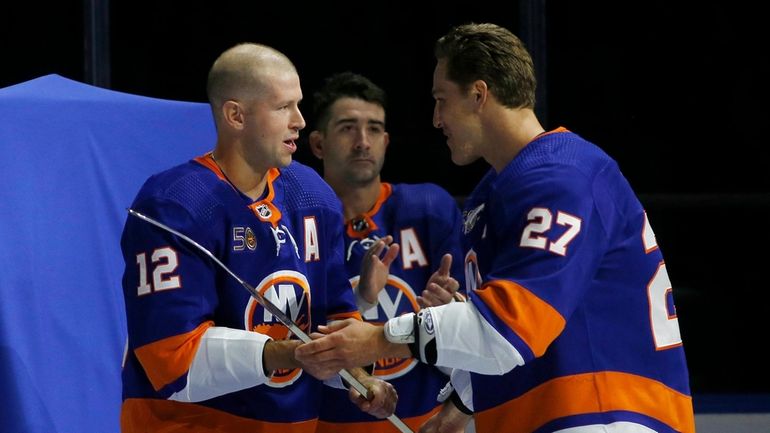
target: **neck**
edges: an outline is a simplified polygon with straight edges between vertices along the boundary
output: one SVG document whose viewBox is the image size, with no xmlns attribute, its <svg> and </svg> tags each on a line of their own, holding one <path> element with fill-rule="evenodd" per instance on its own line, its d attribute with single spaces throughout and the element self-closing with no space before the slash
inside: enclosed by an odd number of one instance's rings
<svg viewBox="0 0 770 433">
<path fill-rule="evenodd" d="M 263 194 L 267 181 L 267 175 L 268 169 L 262 169 L 256 170 L 252 167 L 243 159 L 233 152 L 225 152 L 218 148 L 212 152 L 213 159 L 230 182 L 234 187 L 253 200 L 257 199 Z"/>
<path fill-rule="evenodd" d="M 498 173 L 514 159 L 522 149 L 536 137 L 545 131 L 531 109 L 509 109 L 502 107 L 500 112 L 489 118 L 487 126 L 488 134 L 484 140 L 488 147 L 485 152 L 485 159 Z"/>
<path fill-rule="evenodd" d="M 351 185 L 346 182 L 336 182 L 332 183 L 329 179 L 326 179 L 342 202 L 345 222 L 357 216 L 365 213 L 371 210 L 379 197 L 381 188 L 381 182 L 379 178 L 365 185 Z"/>
</svg>

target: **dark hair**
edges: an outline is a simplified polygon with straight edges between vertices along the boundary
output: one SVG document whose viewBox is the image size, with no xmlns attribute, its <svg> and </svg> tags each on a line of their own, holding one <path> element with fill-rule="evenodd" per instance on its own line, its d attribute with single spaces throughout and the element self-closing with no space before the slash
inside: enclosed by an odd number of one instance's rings
<svg viewBox="0 0 770 433">
<path fill-rule="evenodd" d="M 346 97 L 359 99 L 379 105 L 384 109 L 386 108 L 386 95 L 384 91 L 370 80 L 364 76 L 347 71 L 329 76 L 325 81 L 323 86 L 313 94 L 313 110 L 315 121 L 315 128 L 319 130 L 325 129 L 330 117 L 330 107 L 339 99 Z"/>
<path fill-rule="evenodd" d="M 490 91 L 500 103 L 510 108 L 534 108 L 536 83 L 533 63 L 530 55 L 521 40 L 508 30 L 495 24 L 485 23 L 479 24 L 471 23 L 455 27 L 436 41 L 434 53 L 437 60 L 446 59 L 447 77 L 465 90 L 476 80 L 484 80 Z"/>
</svg>

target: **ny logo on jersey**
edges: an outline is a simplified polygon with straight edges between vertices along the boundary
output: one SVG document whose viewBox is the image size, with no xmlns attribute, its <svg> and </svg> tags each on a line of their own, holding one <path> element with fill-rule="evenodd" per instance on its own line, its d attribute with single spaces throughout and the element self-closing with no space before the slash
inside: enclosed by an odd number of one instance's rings
<svg viewBox="0 0 770 433">
<path fill-rule="evenodd" d="M 309 283 L 304 275 L 296 271 L 284 270 L 272 273 L 263 279 L 256 288 L 264 297 L 282 311 L 304 332 L 308 333 L 312 325 L 311 316 L 311 300 Z M 276 340 L 282 340 L 296 338 L 285 325 L 279 322 L 277 318 L 260 304 L 252 297 L 248 302 L 244 315 L 245 329 L 265 334 Z M 280 388 L 293 384 L 300 376 L 302 371 L 298 369 L 279 369 L 274 372 L 272 378 L 266 383 L 272 387 Z"/>
<path fill-rule="evenodd" d="M 420 307 L 416 300 L 416 294 L 410 285 L 402 279 L 391 274 L 388 278 L 385 288 L 379 292 L 377 305 L 362 312 L 363 318 L 370 322 L 383 323 L 390 319 L 406 313 L 419 311 Z M 413 369 L 417 362 L 414 358 L 384 358 L 377 361 L 377 365 L 375 369 L 375 375 L 383 380 L 387 380 L 404 375 Z M 356 287 L 361 277 L 357 276 L 350 279 L 351 286 Z"/>
</svg>

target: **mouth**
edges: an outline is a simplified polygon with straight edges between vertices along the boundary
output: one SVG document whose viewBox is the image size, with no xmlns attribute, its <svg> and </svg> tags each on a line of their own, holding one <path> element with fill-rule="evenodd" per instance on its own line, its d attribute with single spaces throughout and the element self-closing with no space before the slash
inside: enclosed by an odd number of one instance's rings
<svg viewBox="0 0 770 433">
<path fill-rule="evenodd" d="M 284 140 L 283 142 L 284 146 L 288 149 L 290 153 L 294 153 L 297 149 L 297 146 L 295 142 L 296 138 L 291 138 L 293 139 Z"/>
<path fill-rule="evenodd" d="M 364 157 L 352 157 L 354 158 L 350 158 L 350 162 L 353 163 L 365 163 L 374 164 L 374 160 L 372 158 Z"/>
</svg>

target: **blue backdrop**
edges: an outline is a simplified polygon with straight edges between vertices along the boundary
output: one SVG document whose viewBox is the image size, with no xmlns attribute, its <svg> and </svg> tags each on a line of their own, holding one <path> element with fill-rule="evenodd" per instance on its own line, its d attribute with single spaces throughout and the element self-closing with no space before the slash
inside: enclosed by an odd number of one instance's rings
<svg viewBox="0 0 770 433">
<path fill-rule="evenodd" d="M 155 99 L 101 89 L 52 75 L 0 89 L 0 293 L 0 432 L 118 433 L 121 397 L 121 363 L 126 341 L 124 306 L 120 281 L 123 269 L 119 240 L 127 209 L 143 181 L 150 175 L 204 153 L 215 145 L 215 132 L 207 104 Z"/>
</svg>

